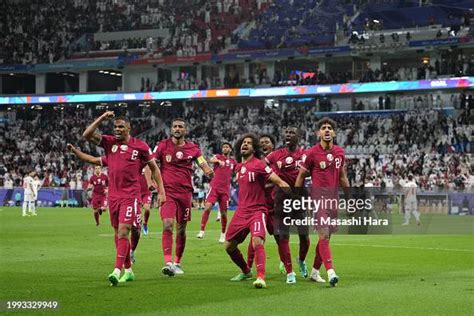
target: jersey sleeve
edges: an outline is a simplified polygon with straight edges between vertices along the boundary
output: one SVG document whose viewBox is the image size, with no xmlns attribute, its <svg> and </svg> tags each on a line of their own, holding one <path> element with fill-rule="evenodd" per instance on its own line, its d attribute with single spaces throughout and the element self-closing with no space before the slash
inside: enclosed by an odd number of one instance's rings
<svg viewBox="0 0 474 316">
<path fill-rule="evenodd" d="M 145 164 L 146 164 L 154 158 L 153 156 L 153 152 L 148 145 L 144 142 L 142 142 L 142 144 L 140 147 L 140 151 L 139 156 L 140 154 L 140 160 Z"/>
<path fill-rule="evenodd" d="M 110 135 L 101 135 L 101 140 L 98 146 L 104 148 L 104 149 L 106 153 L 109 152 L 114 140 L 114 137 Z"/>
<path fill-rule="evenodd" d="M 165 142 L 161 141 L 156 144 L 154 149 L 153 150 L 153 157 L 159 162 L 161 158 L 163 152 L 164 144 L 164 143 Z"/>
<path fill-rule="evenodd" d="M 192 155 L 194 160 L 196 160 L 203 155 L 202 154 L 200 147 L 196 144 L 195 147 L 193 155 Z"/>
<path fill-rule="evenodd" d="M 313 156 L 310 151 L 306 151 L 303 156 L 304 157 L 300 165 L 301 168 L 307 171 L 311 171 L 313 167 Z"/>
<path fill-rule="evenodd" d="M 265 162 L 272 167 L 275 162 L 275 152 L 276 151 L 272 152 L 264 158 Z"/>
<path fill-rule="evenodd" d="M 106 166 L 104 167 L 108 166 L 107 160 L 107 156 L 102 156 L 101 158 L 100 156 L 100 161 L 102 166 Z"/>
</svg>

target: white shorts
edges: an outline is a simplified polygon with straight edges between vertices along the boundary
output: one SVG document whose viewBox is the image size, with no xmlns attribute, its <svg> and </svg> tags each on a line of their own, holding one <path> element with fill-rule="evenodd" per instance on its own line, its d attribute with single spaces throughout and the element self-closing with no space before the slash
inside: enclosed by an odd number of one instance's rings
<svg viewBox="0 0 474 316">
<path fill-rule="evenodd" d="M 25 193 L 24 196 L 24 201 L 27 202 L 34 202 L 35 200 L 33 194 L 29 193 Z"/>
<path fill-rule="evenodd" d="M 417 209 L 417 202 L 416 200 L 414 201 L 406 201 L 405 206 L 405 211 L 416 211 Z"/>
</svg>

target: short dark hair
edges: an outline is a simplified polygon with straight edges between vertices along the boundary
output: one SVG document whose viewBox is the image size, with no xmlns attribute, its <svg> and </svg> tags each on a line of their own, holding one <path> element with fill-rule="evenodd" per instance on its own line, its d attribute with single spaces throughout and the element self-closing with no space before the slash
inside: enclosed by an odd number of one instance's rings
<svg viewBox="0 0 474 316">
<path fill-rule="evenodd" d="M 221 147 L 224 147 L 222 146 L 227 145 L 232 148 L 232 144 L 229 142 L 225 141 L 221 143 Z"/>
<path fill-rule="evenodd" d="M 323 117 L 323 118 L 316 122 L 316 126 L 318 130 L 325 124 L 329 124 L 335 130 L 337 127 L 337 123 L 335 121 L 328 117 Z"/>
<path fill-rule="evenodd" d="M 269 138 L 271 142 L 274 146 L 275 148 L 276 142 L 276 141 L 273 135 L 267 134 L 261 134 L 259 137 L 259 139 L 264 138 Z"/>
<path fill-rule="evenodd" d="M 291 126 L 287 126 L 285 129 L 285 130 L 290 129 L 294 129 L 296 130 L 296 134 L 300 137 L 301 135 L 301 131 L 298 127 L 290 125 Z"/>
<path fill-rule="evenodd" d="M 259 159 L 261 158 L 262 154 L 261 152 L 259 139 L 256 134 L 251 133 L 247 133 L 242 136 L 236 143 L 235 148 L 235 155 L 238 162 L 242 162 L 242 157 L 240 151 L 240 149 L 245 138 L 252 138 L 252 144 L 254 151 L 254 156 Z"/>
<path fill-rule="evenodd" d="M 171 120 L 171 124 L 172 126 L 175 121 L 180 121 L 184 123 L 186 127 L 186 121 L 182 118 L 178 117 Z"/>
<path fill-rule="evenodd" d="M 129 124 L 130 124 L 130 122 L 129 118 L 128 118 L 125 116 L 118 116 L 114 118 L 114 121 L 122 120 L 123 121 Z"/>
</svg>

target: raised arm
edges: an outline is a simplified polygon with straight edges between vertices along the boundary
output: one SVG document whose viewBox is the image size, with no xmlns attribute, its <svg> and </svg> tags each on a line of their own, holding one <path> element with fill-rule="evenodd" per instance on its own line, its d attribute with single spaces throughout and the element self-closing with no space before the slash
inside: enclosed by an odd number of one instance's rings
<svg viewBox="0 0 474 316">
<path fill-rule="evenodd" d="M 99 117 L 91 124 L 87 127 L 82 136 L 88 141 L 96 145 L 100 143 L 101 139 L 101 135 L 100 134 L 96 132 L 96 130 L 103 121 L 109 119 L 113 118 L 115 116 L 113 111 L 108 111 L 106 112 L 105 112 Z"/>
<path fill-rule="evenodd" d="M 202 155 L 197 158 L 197 160 L 198 166 L 202 169 L 206 176 L 211 177 L 214 175 L 214 171 L 213 170 L 208 164 L 205 158 Z"/>
<path fill-rule="evenodd" d="M 101 165 L 101 158 L 99 157 L 95 157 L 88 154 L 84 153 L 78 149 L 73 146 L 73 145 L 68 143 L 67 145 L 67 149 L 71 152 L 75 154 L 78 158 L 86 162 L 96 165 Z"/>
</svg>

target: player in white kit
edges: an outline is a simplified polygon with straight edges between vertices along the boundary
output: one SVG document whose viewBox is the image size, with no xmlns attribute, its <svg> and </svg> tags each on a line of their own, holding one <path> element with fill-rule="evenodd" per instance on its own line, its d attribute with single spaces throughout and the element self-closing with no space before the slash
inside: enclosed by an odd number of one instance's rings
<svg viewBox="0 0 474 316">
<path fill-rule="evenodd" d="M 35 202 L 37 197 L 37 190 L 38 186 L 33 178 L 36 172 L 32 171 L 23 179 L 23 186 L 24 190 L 23 203 L 22 216 L 31 216 L 30 215 L 36 216 Z"/>
<path fill-rule="evenodd" d="M 403 179 L 400 180 L 400 184 L 404 195 L 404 202 L 405 220 L 402 225 L 408 225 L 411 217 L 412 212 L 416 220 L 417 225 L 420 225 L 420 214 L 417 209 L 418 208 L 417 199 L 417 185 L 414 179 L 412 174 L 408 174 L 408 181 Z"/>
</svg>

